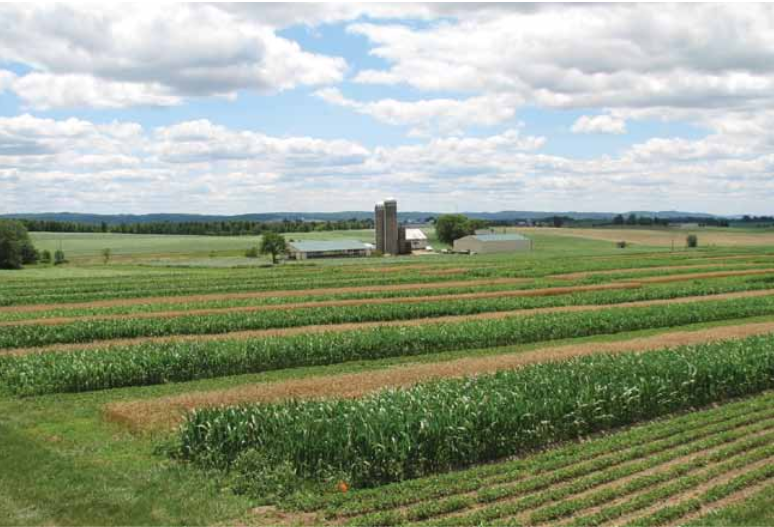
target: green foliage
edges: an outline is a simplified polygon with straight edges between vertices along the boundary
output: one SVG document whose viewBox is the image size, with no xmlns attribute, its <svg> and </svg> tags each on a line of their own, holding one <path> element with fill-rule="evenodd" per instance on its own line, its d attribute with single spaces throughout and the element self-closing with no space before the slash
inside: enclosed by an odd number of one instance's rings
<svg viewBox="0 0 774 527">
<path fill-rule="evenodd" d="M 682 410 L 774 388 L 774 337 L 768 336 L 639 354 L 595 355 L 562 362 L 537 364 L 517 370 L 464 379 L 431 382 L 403 390 L 388 390 L 357 400 L 305 401 L 200 410 L 190 415 L 180 434 L 180 454 L 205 466 L 228 467 L 243 452 L 256 448 L 274 464 L 291 463 L 300 476 L 314 479 L 332 471 L 343 471 L 354 485 L 367 486 L 416 477 L 522 453 L 560 441 L 576 438 Z"/>
<path fill-rule="evenodd" d="M 52 260 L 52 256 L 50 251 L 46 249 L 41 252 L 40 257 L 40 262 L 44 264 L 50 264 Z"/>
<path fill-rule="evenodd" d="M 67 263 L 67 262 L 64 251 L 61 249 L 57 249 L 54 254 L 54 265 L 61 265 Z"/>
<path fill-rule="evenodd" d="M 13 220 L 0 220 L 0 269 L 19 269 L 26 264 L 33 264 L 37 262 L 39 258 L 39 254 L 33 245 L 26 230 L 21 222 Z"/>
<path fill-rule="evenodd" d="M 401 356 L 414 356 L 447 351 L 484 348 L 553 340 L 774 314 L 774 296 L 688 304 L 678 304 L 633 308 L 613 308 L 590 312 L 554 313 L 452 323 L 441 323 L 418 326 L 386 326 L 349 331 L 247 339 L 152 343 L 132 346 L 113 346 L 105 349 L 0 357 L 0 380 L 16 395 L 88 391 L 128 386 L 147 385 L 267 371 L 292 367 L 332 364 L 356 360 L 369 360 Z"/>
<path fill-rule="evenodd" d="M 695 234 L 691 234 L 687 236 L 686 241 L 686 246 L 689 248 L 694 248 L 698 247 L 698 238 Z"/>
<path fill-rule="evenodd" d="M 272 258 L 272 262 L 276 264 L 279 255 L 284 255 L 287 251 L 287 244 L 285 238 L 279 234 L 270 232 L 263 235 L 260 246 L 260 254 L 270 254 Z"/>
<path fill-rule="evenodd" d="M 254 246 L 249 248 L 245 251 L 245 257 L 250 258 L 256 258 L 259 256 L 259 252 L 257 247 Z"/>
<path fill-rule="evenodd" d="M 111 257 L 111 249 L 109 248 L 106 248 L 102 249 L 101 254 L 103 260 L 103 264 L 105 264 L 106 265 L 109 261 Z"/>
<path fill-rule="evenodd" d="M 0 335 L 0 348 L 28 347 L 64 343 L 88 342 L 108 339 L 171 335 L 212 334 L 237 331 L 295 327 L 313 325 L 402 320 L 458 315 L 473 315 L 490 312 L 581 305 L 598 305 L 718 294 L 727 292 L 769 289 L 773 285 L 765 282 L 744 282 L 732 280 L 715 284 L 703 283 L 672 284 L 634 289 L 608 290 L 539 296 L 510 296 L 506 290 L 492 298 L 464 299 L 443 299 L 431 301 L 381 304 L 376 298 L 372 305 L 346 305 L 263 310 L 250 312 L 212 313 L 204 317 L 194 314 L 185 316 L 150 318 L 126 318 L 77 320 L 68 323 L 49 325 L 44 323 L 7 326 Z"/>
<path fill-rule="evenodd" d="M 435 224 L 435 229 L 437 237 L 442 243 L 451 244 L 455 240 L 474 233 L 474 231 L 482 226 L 481 220 L 473 220 L 461 214 L 446 214 L 438 217 Z"/>
</svg>

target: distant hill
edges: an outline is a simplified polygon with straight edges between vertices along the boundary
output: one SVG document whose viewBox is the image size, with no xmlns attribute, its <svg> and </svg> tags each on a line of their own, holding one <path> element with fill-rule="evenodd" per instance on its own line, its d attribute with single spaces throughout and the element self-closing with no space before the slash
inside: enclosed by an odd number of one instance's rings
<svg viewBox="0 0 774 527">
<path fill-rule="evenodd" d="M 330 221 L 352 219 L 363 219 L 372 217 L 373 211 L 342 211 L 340 212 L 310 212 L 306 213 L 290 212 L 257 213 L 237 215 L 210 215 L 166 213 L 135 215 L 128 214 L 110 215 L 63 212 L 35 213 L 17 213 L 0 215 L 0 218 L 29 219 L 97 224 L 104 222 L 110 225 L 142 223 L 171 222 L 183 223 L 190 222 L 243 221 L 280 221 L 284 219 L 308 221 Z M 506 221 L 519 219 L 536 220 L 554 216 L 564 216 L 579 220 L 610 220 L 618 214 L 610 212 L 579 212 L 509 211 L 497 212 L 461 212 L 468 217 L 494 221 Z M 674 211 L 633 211 L 621 214 L 625 216 L 633 213 L 638 216 L 655 217 L 662 219 L 687 218 L 717 218 L 724 217 L 706 213 Z M 445 214 L 440 212 L 402 211 L 398 215 L 401 221 L 411 220 L 416 221 Z"/>
</svg>

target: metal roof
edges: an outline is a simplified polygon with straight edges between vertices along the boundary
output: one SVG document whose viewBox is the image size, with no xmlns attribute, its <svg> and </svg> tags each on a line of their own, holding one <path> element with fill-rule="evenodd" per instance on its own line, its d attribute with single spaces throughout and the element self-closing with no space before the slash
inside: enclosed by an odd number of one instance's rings
<svg viewBox="0 0 774 527">
<path fill-rule="evenodd" d="M 424 232 L 420 229 L 414 228 L 405 228 L 405 234 L 406 240 L 427 240 L 427 237 Z"/>
<path fill-rule="evenodd" d="M 293 249 L 300 252 L 326 252 L 333 251 L 356 250 L 365 250 L 369 248 L 365 243 L 357 240 L 348 240 L 302 240 L 289 242 L 288 245 Z"/>
<path fill-rule="evenodd" d="M 488 234 L 472 235 L 477 240 L 485 242 L 512 241 L 525 241 L 529 239 L 524 236 L 516 233 L 510 234 Z"/>
</svg>

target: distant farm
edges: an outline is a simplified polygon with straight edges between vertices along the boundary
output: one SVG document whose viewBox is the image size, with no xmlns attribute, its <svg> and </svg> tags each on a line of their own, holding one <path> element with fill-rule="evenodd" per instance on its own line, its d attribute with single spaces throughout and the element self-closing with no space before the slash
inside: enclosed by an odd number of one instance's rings
<svg viewBox="0 0 774 527">
<path fill-rule="evenodd" d="M 769 523 L 774 503 L 774 235 L 766 230 L 565 229 L 509 227 L 500 239 L 529 240 L 529 250 L 496 254 L 452 254 L 431 226 L 421 228 L 430 250 L 384 257 L 376 244 L 359 258 L 296 259 L 272 265 L 269 255 L 245 256 L 262 242 L 259 236 L 195 236 L 33 232 L 30 239 L 39 250 L 64 251 L 69 262 L 0 273 L 0 525 L 33 524 L 456 525 L 728 525 Z M 283 234 L 286 240 L 377 242 L 373 229 Z M 695 249 L 685 246 L 689 234 L 699 237 Z"/>
</svg>

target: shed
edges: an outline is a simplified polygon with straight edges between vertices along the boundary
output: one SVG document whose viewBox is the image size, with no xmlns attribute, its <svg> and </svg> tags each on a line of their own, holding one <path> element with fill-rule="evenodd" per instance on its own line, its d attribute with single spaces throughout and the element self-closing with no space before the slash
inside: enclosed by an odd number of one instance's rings
<svg viewBox="0 0 774 527">
<path fill-rule="evenodd" d="M 523 251 L 530 251 L 532 247 L 532 243 L 530 239 L 518 234 L 476 234 L 463 237 L 454 241 L 453 248 L 455 252 L 464 252 L 486 254 L 501 253 Z"/>
<path fill-rule="evenodd" d="M 307 240 L 309 241 L 300 240 L 288 242 L 288 248 L 290 257 L 298 260 L 304 260 L 314 258 L 360 257 L 369 256 L 372 250 L 372 246 L 357 240 L 339 240 L 327 241 Z"/>
<path fill-rule="evenodd" d="M 410 243 L 412 250 L 419 250 L 426 249 L 428 242 L 426 234 L 420 229 L 416 228 L 405 228 L 405 237 L 406 241 Z"/>
</svg>

